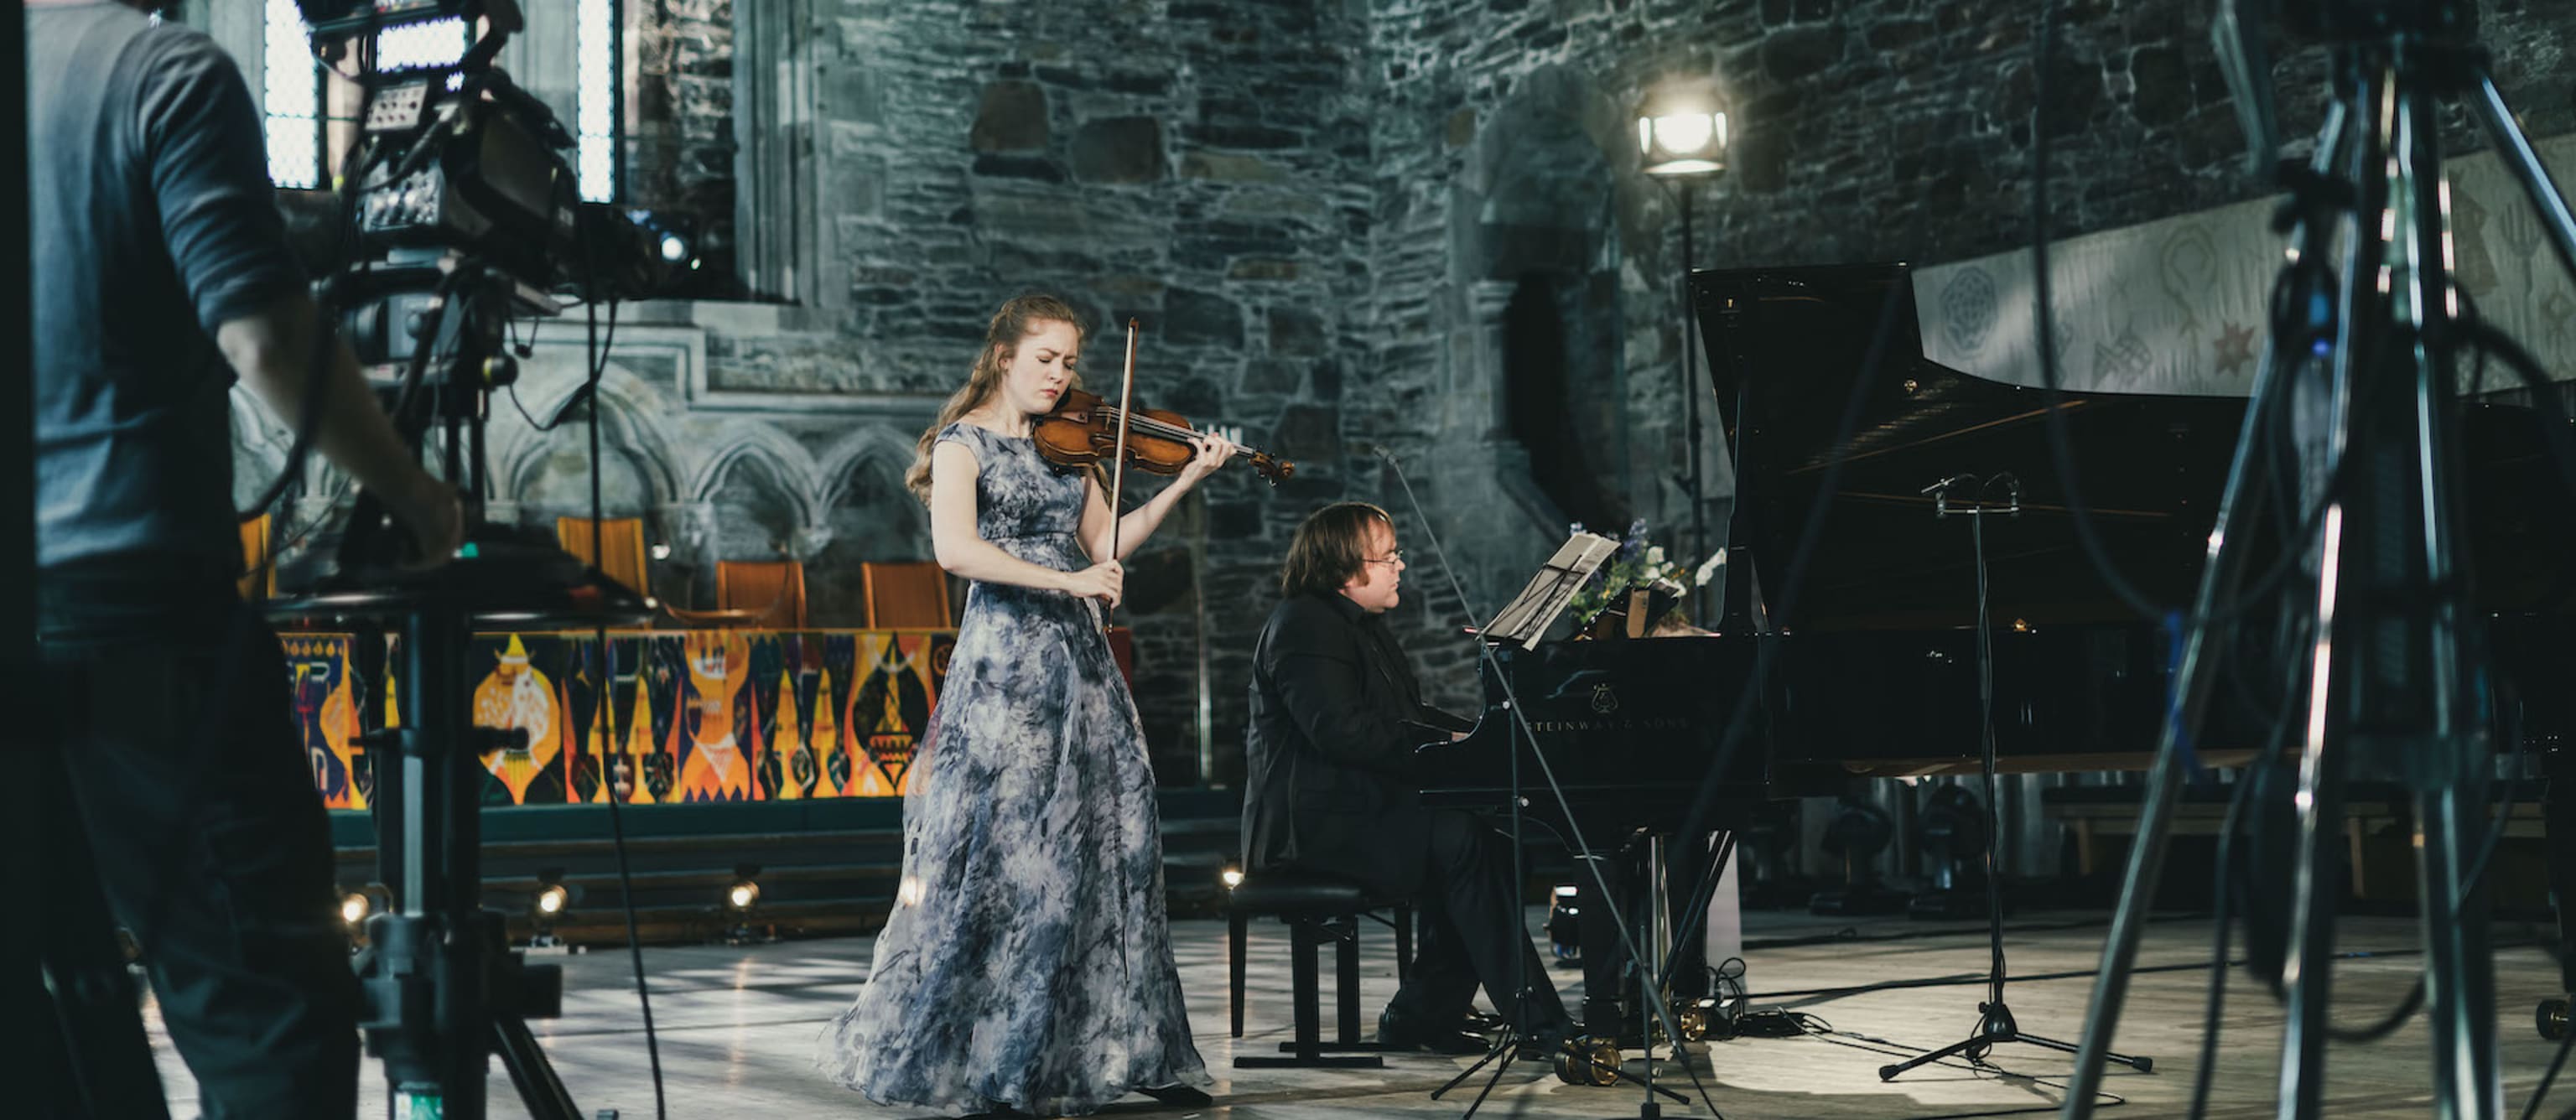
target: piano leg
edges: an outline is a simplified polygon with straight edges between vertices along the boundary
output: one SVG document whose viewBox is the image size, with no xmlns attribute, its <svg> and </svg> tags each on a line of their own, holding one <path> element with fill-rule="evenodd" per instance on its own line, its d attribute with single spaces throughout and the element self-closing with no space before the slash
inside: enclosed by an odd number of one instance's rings
<svg viewBox="0 0 2576 1120">
<path fill-rule="evenodd" d="M 2540 1002 L 2534 1019 L 2541 1036 L 2554 1041 L 2565 1038 L 2569 1030 L 2569 993 L 2576 993 L 2576 758 L 2562 749 L 2545 753 L 2544 769 L 2548 787 L 2543 802 L 2544 846 L 2549 887 L 2556 914 L 2561 975 L 2560 992 Z"/>
<path fill-rule="evenodd" d="M 1582 1032 L 1595 1039 L 1628 1039 L 1634 1034 L 1623 1023 L 1621 996 L 1628 991 L 1628 961 L 1613 914 L 1637 913 L 1629 903 L 1635 897 L 1633 860 L 1623 851 L 1604 851 L 1589 857 L 1599 869 L 1599 878 L 1578 867 L 1576 882 L 1584 991 Z M 1599 882 L 1609 882 L 1620 897 L 1607 901 L 1600 896 Z"/>
</svg>

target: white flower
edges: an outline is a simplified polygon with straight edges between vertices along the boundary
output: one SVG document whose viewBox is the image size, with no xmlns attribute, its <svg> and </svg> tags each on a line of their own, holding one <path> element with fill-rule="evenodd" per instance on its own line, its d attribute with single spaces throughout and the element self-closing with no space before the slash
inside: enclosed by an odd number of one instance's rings
<svg viewBox="0 0 2576 1120">
<path fill-rule="evenodd" d="M 1695 570 L 1694 586 L 1705 586 L 1726 562 L 1726 550 L 1721 548 L 1716 551 Z"/>
<path fill-rule="evenodd" d="M 1664 549 L 1660 546 L 1652 546 L 1646 551 L 1645 562 L 1650 567 L 1659 567 L 1664 563 L 1665 557 Z"/>
</svg>

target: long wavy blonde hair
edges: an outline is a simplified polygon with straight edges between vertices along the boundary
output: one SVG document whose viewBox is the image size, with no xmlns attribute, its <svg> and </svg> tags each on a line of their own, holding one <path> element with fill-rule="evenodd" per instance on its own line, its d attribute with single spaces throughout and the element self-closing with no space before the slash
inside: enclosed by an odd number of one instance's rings
<svg viewBox="0 0 2576 1120">
<path fill-rule="evenodd" d="M 929 501 L 931 481 L 931 456 L 939 431 L 988 402 L 996 394 L 1020 342 L 1044 322 L 1063 322 L 1077 331 L 1077 346 L 1088 331 L 1082 319 L 1067 302 L 1053 295 L 1038 293 L 1018 296 L 1004 303 L 991 319 L 987 335 L 965 384 L 944 403 L 932 424 L 918 439 L 915 459 L 905 476 L 905 484 L 925 505 Z M 1069 385 L 1079 388 L 1080 378 L 1075 374 Z"/>
</svg>

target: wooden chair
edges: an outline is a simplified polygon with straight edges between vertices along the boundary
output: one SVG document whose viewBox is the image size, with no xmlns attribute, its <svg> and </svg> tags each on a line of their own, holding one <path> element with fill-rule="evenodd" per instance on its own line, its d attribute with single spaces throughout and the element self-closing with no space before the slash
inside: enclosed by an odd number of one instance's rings
<svg viewBox="0 0 2576 1120">
<path fill-rule="evenodd" d="M 241 598 L 247 602 L 256 602 L 275 595 L 276 575 L 271 553 L 271 514 L 264 513 L 254 519 L 238 523 L 238 528 L 243 556 L 242 574 L 237 582 Z"/>
<path fill-rule="evenodd" d="M 601 545 L 606 559 L 595 559 L 592 554 L 592 523 L 588 518 L 558 517 L 557 522 L 558 541 L 565 550 L 584 562 L 596 564 L 606 576 L 641 595 L 651 596 L 647 573 L 643 521 L 639 518 L 609 518 L 599 522 Z"/>
<path fill-rule="evenodd" d="M 905 562 L 901 563 L 862 563 L 867 628 L 945 628 L 955 626 L 946 573 L 936 562 Z"/>
<path fill-rule="evenodd" d="M 726 612 L 747 612 L 755 617 L 750 626 L 766 629 L 801 630 L 807 626 L 806 594 L 802 564 L 795 561 L 720 561 L 717 566 L 717 593 L 719 610 Z"/>
</svg>

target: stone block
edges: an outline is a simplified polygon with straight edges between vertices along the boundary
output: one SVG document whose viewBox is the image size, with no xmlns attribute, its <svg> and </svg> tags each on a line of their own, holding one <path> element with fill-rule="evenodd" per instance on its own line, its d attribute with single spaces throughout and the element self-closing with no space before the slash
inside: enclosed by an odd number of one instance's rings
<svg viewBox="0 0 2576 1120">
<path fill-rule="evenodd" d="M 1797 26 L 1775 31 L 1764 40 L 1760 52 L 1764 73 L 1777 83 L 1785 85 L 1811 79 L 1840 61 L 1845 53 L 1848 34 L 1838 26 Z"/>
<path fill-rule="evenodd" d="M 1246 363 L 1239 387 L 1241 393 L 1285 396 L 1296 393 L 1302 380 L 1301 363 L 1273 357 L 1249 359 Z"/>
<path fill-rule="evenodd" d="M 1285 307 L 1271 307 L 1267 313 L 1270 340 L 1269 353 L 1280 356 L 1315 356 L 1325 352 L 1327 339 L 1325 323 L 1319 315 L 1301 309 Z"/>
<path fill-rule="evenodd" d="M 2154 129 L 2179 122 L 2195 108 L 2191 79 L 2180 51 L 2170 46 L 2142 47 L 2131 54 L 2128 72 L 2134 87 L 2130 112 L 2142 124 Z"/>
<path fill-rule="evenodd" d="M 1145 116 L 1126 116 L 1089 121 L 1082 125 L 1074 138 L 1071 159 L 1075 178 L 1086 183 L 1132 184 L 1158 181 L 1166 177 L 1167 169 L 1159 120 Z"/>
<path fill-rule="evenodd" d="M 1339 462 L 1343 454 L 1343 443 L 1340 428 L 1341 414 L 1337 407 L 1306 404 L 1292 404 L 1283 409 L 1275 429 L 1273 453 L 1301 463 L 1329 464 Z"/>
<path fill-rule="evenodd" d="M 1335 361 L 1328 359 L 1315 362 L 1311 370 L 1310 385 L 1310 394 L 1315 400 L 1323 402 L 1336 402 L 1341 399 L 1343 378 L 1340 365 Z"/>
<path fill-rule="evenodd" d="M 1289 179 L 1288 173 L 1270 160 L 1261 157 L 1199 151 L 1183 153 L 1180 169 L 1181 177 L 1230 182 L 1283 182 Z"/>
<path fill-rule="evenodd" d="M 1295 280 L 1302 274 L 1297 261 L 1261 258 L 1242 258 L 1234 261 L 1228 266 L 1227 275 L 1229 279 L 1278 281 Z"/>
<path fill-rule="evenodd" d="M 1003 80 L 985 86 L 968 139 L 970 148 L 978 153 L 1043 151 L 1049 139 L 1046 98 L 1042 87 L 1031 81 Z"/>
<path fill-rule="evenodd" d="M 1174 287 L 1166 293 L 1161 334 L 1175 344 L 1209 344 L 1229 349 L 1239 349 L 1243 342 L 1242 312 L 1239 306 L 1220 294 Z"/>
<path fill-rule="evenodd" d="M 882 124 L 884 99 L 881 77 L 872 69 L 854 62 L 817 67 L 815 103 L 816 113 L 827 120 L 873 125 Z"/>
</svg>

